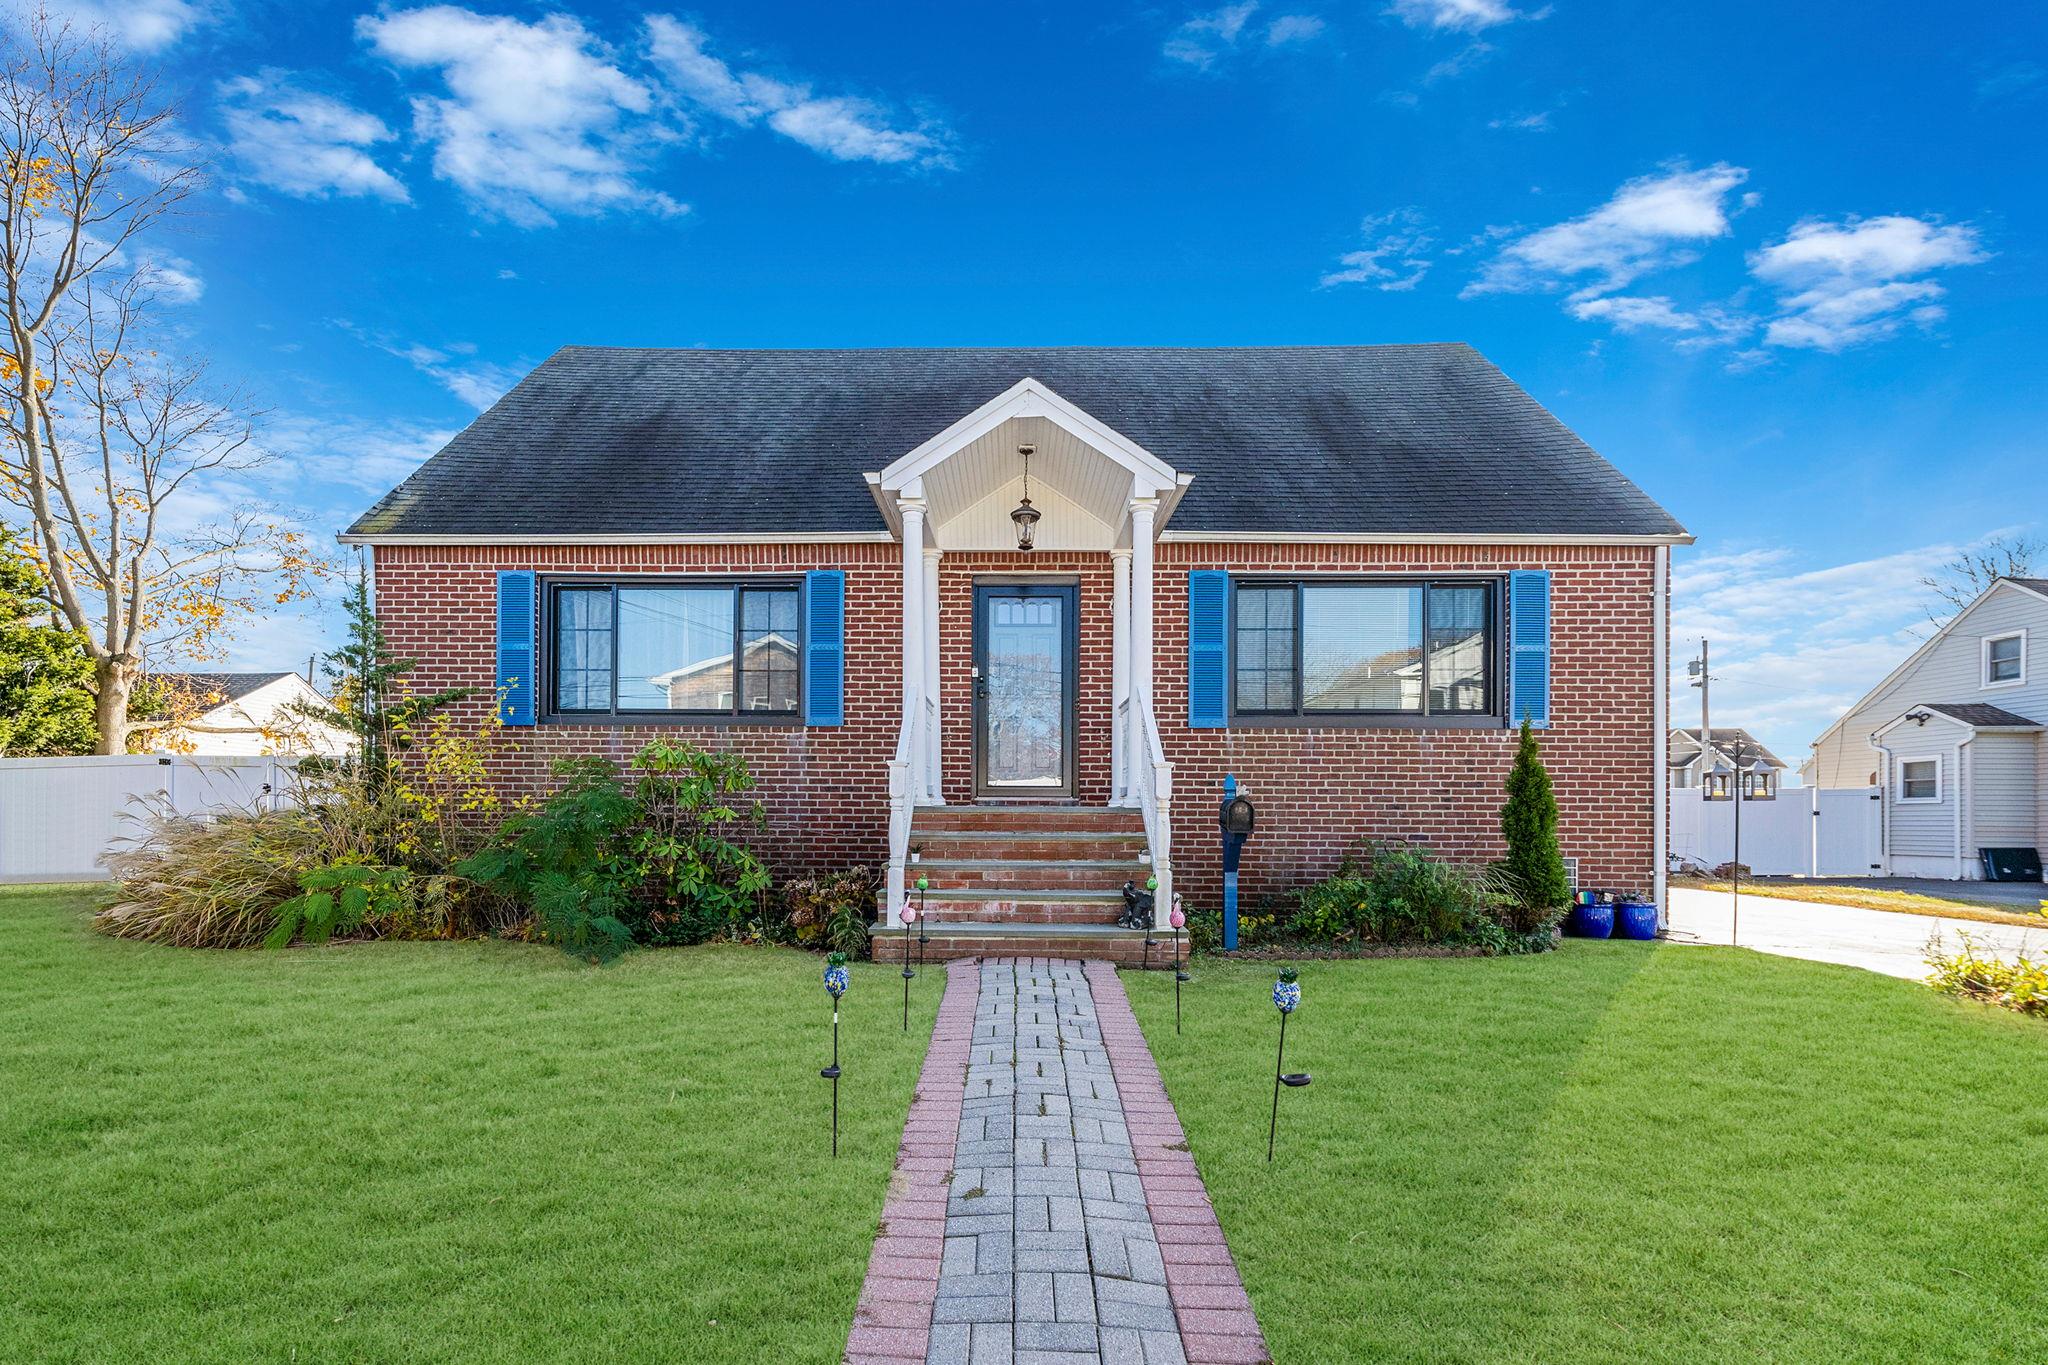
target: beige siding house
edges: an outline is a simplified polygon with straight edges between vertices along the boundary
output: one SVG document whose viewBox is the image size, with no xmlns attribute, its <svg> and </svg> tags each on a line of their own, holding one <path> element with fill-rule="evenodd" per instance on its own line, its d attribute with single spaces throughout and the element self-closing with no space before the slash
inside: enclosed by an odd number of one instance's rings
<svg viewBox="0 0 2048 1365">
<path fill-rule="evenodd" d="M 1882 796 L 1884 863 L 1889 875 L 1972 879 L 1986 875 L 1982 854 L 1987 849 L 2048 847 L 2048 654 L 2048 579 L 1999 579 L 1817 739 L 1807 770 L 1811 784 L 1826 788 L 1876 787 Z"/>
</svg>

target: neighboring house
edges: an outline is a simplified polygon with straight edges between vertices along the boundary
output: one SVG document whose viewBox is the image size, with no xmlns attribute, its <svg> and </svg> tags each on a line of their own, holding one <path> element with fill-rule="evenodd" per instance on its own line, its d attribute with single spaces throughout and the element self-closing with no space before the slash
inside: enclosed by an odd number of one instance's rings
<svg viewBox="0 0 2048 1365">
<path fill-rule="evenodd" d="M 1881 834 L 1885 871 L 1891 875 L 1966 878 L 1982 877 L 1981 849 L 2048 846 L 2048 746 L 2042 726 L 2048 719 L 2048 661 L 2037 653 L 2048 636 L 2048 578 L 2001 578 L 1976 598 L 1815 741 L 1808 771 L 1818 787 L 1877 787 L 1882 799 Z"/>
<path fill-rule="evenodd" d="M 304 719 L 294 707 L 325 705 L 324 699 L 301 674 L 290 672 L 248 672 L 244 673 L 155 673 L 151 679 L 172 695 L 166 702 L 168 714 L 179 721 L 173 728 L 145 732 L 143 738 L 152 750 L 170 749 L 201 755 L 333 755 L 349 752 L 353 741 L 345 732 Z"/>
<path fill-rule="evenodd" d="M 1735 773 L 1742 772 L 1740 787 L 1746 800 L 1774 800 L 1780 788 L 1782 775 L 1788 766 L 1743 728 L 1714 727 L 1711 746 L 1701 746 L 1699 726 L 1670 731 L 1667 759 L 1673 789 L 1699 789 L 1707 800 L 1730 800 L 1736 788 Z"/>
<path fill-rule="evenodd" d="M 1651 890 L 1664 867 L 1664 689 L 1669 547 L 1691 539 L 1671 516 L 1468 346 L 1084 348 L 786 351 L 563 349 L 543 364 L 341 537 L 371 550 L 378 614 L 395 653 L 420 659 L 414 683 L 503 694 L 505 785 L 534 791 L 565 754 L 626 755 L 658 733 L 746 755 L 770 822 L 762 846 L 777 871 L 885 864 L 892 924 L 921 850 L 934 952 L 1094 952 L 1134 961 L 1144 934 L 1113 928 L 1122 884 L 1158 877 L 1162 920 L 1175 890 L 1212 909 L 1221 891 L 1218 803 L 1231 773 L 1258 805 L 1241 875 L 1248 906 L 1329 873 L 1359 839 L 1408 838 L 1463 860 L 1500 856 L 1499 812 L 1521 715 L 1541 726 L 1560 806 L 1562 848 L 1587 886 Z"/>
</svg>

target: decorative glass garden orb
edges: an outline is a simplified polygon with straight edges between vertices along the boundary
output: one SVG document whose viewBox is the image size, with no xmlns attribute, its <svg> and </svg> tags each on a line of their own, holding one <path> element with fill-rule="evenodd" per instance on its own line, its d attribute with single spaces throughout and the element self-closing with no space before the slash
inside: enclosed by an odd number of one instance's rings
<svg viewBox="0 0 2048 1365">
<path fill-rule="evenodd" d="M 1296 972 L 1291 968 L 1281 972 L 1273 987 L 1272 998 L 1274 1005 L 1284 1014 L 1290 1014 L 1300 1005 L 1301 991 Z"/>
<path fill-rule="evenodd" d="M 844 953 L 834 953 L 828 956 L 827 963 L 823 975 L 823 984 L 828 993 L 836 1000 L 846 992 L 850 984 L 850 977 Z"/>
</svg>

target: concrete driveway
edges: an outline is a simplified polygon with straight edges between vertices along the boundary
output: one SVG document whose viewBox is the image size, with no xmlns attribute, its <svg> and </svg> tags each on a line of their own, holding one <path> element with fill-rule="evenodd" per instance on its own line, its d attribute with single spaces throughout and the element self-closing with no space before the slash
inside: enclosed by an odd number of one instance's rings
<svg viewBox="0 0 2048 1365">
<path fill-rule="evenodd" d="M 1855 966 L 1898 977 L 1918 980 L 1927 974 L 1925 958 L 1930 938 L 1938 937 L 1948 952 L 1960 946 L 1957 934 L 1968 933 L 1981 954 L 2011 959 L 2025 952 L 2037 958 L 2048 955 L 2048 927 L 2037 929 L 1785 900 L 1744 892 L 1740 897 L 1739 946 L 1775 954 Z M 1736 926 L 1733 893 L 1674 887 L 1670 892 L 1670 936 L 1673 941 L 1727 945 Z"/>
<path fill-rule="evenodd" d="M 2048 896 L 2048 885 L 2040 882 L 1995 882 L 1982 880 L 1964 881 L 1911 878 L 1864 877 L 1860 878 L 1812 878 L 1744 877 L 1745 895 L 1753 884 L 1759 894 L 1768 895 L 1774 882 L 1807 887 L 1821 886 L 1904 892 L 1933 898 L 1973 902 L 2025 912 L 2034 911 Z"/>
</svg>

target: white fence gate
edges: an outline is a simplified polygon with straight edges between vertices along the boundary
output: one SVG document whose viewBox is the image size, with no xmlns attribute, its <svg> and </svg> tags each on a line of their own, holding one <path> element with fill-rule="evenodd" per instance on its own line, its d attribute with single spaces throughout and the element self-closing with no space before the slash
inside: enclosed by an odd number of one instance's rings
<svg viewBox="0 0 2048 1365">
<path fill-rule="evenodd" d="M 1870 876 L 1880 874 L 1880 804 L 1870 789 L 1783 788 L 1775 799 L 1741 802 L 1741 862 L 1759 875 L 1829 876 Z M 1704 799 L 1700 789 L 1671 790 L 1671 852 L 1678 864 L 1712 869 L 1735 858 L 1735 801 Z"/>
<path fill-rule="evenodd" d="M 269 806 L 282 799 L 296 760 L 266 757 L 133 755 L 0 759 L 0 884 L 99 880 L 107 876 L 97 861 L 113 841 L 133 831 L 132 817 L 148 803 L 161 802 L 184 814 Z"/>
</svg>

